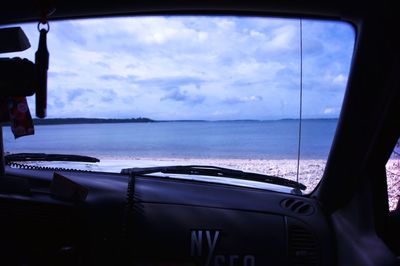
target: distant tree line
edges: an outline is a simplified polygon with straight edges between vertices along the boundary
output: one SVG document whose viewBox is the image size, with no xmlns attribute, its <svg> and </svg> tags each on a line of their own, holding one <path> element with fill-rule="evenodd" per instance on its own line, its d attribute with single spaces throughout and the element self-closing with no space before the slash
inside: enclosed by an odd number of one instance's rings
<svg viewBox="0 0 400 266">
<path fill-rule="evenodd" d="M 37 125 L 49 125 L 70 124 L 86 124 L 115 123 L 135 123 L 156 122 L 153 120 L 148 118 L 144 118 L 140 117 L 138 118 L 118 119 L 114 118 L 110 119 L 94 118 L 57 118 L 37 119 L 33 119 L 34 124 Z"/>
</svg>

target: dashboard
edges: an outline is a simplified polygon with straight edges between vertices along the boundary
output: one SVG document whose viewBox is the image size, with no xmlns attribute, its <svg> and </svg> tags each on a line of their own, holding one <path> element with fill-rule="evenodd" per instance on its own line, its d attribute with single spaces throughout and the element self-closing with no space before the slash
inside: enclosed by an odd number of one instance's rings
<svg viewBox="0 0 400 266">
<path fill-rule="evenodd" d="M 1 222 L 1 257 L 14 261 L 18 258 L 16 265 L 129 265 L 197 265 L 222 266 L 241 265 L 245 266 L 266 265 L 333 265 L 335 256 L 332 230 L 318 202 L 311 198 L 289 194 L 243 187 L 153 176 L 130 176 L 108 173 L 58 170 L 17 169 L 8 167 L 6 176 L 1 187 L 7 188 L 7 196 L 0 190 Z M 61 177 L 67 182 L 62 183 L 68 193 L 61 194 L 55 187 L 55 181 Z"/>
</svg>

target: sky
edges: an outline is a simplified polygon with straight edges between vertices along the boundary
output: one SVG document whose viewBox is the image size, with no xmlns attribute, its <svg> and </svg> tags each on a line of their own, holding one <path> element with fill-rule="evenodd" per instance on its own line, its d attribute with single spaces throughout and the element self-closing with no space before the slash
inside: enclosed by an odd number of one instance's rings
<svg viewBox="0 0 400 266">
<path fill-rule="evenodd" d="M 150 17 L 113 18 L 51 22 L 48 37 L 48 49 L 50 53 L 50 61 L 48 77 L 48 118 L 75 117 L 124 118 L 146 117 L 158 120 L 172 120 L 195 119 L 211 120 L 256 119 L 263 120 L 299 117 L 300 73 L 300 21 L 296 19 L 216 16 L 160 16 Z M 355 31 L 349 24 L 328 21 L 302 20 L 303 84 L 303 118 L 338 118 L 344 94 L 354 45 Z M 25 52 L 5 54 L 1 57 L 25 57 L 33 61 L 39 36 L 37 23 L 21 25 L 30 40 L 32 47 Z M 34 97 L 28 100 L 32 114 L 34 111 Z"/>
</svg>

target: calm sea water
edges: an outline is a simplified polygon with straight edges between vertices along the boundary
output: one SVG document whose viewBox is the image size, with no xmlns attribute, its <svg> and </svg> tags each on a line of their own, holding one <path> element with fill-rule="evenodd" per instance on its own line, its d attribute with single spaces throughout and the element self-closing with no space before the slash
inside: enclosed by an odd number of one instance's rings
<svg viewBox="0 0 400 266">
<path fill-rule="evenodd" d="M 216 122 L 171 122 L 116 124 L 47 125 L 35 126 L 35 136 L 29 136 L 14 140 L 9 127 L 3 127 L 5 151 L 12 152 L 34 152 L 67 153 L 103 156 L 167 157 L 192 158 L 243 158 L 266 159 L 297 159 L 298 125 L 298 120 L 282 120 L 280 121 L 238 121 Z M 301 158 L 306 159 L 326 159 L 328 155 L 338 120 L 322 120 L 303 120 Z"/>
</svg>

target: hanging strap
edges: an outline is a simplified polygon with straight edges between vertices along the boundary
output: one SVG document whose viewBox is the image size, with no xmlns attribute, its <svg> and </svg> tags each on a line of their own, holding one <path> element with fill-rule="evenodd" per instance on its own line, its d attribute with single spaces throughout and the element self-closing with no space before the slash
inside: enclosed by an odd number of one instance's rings
<svg viewBox="0 0 400 266">
<path fill-rule="evenodd" d="M 40 28 L 42 23 L 40 21 L 38 24 L 38 29 L 40 33 L 38 48 L 37 52 L 35 54 L 36 79 L 36 116 L 43 119 L 46 115 L 47 99 L 47 73 L 49 65 L 49 53 L 47 47 L 47 34 L 50 29 L 48 22 L 45 23 L 46 28 Z"/>
</svg>

